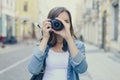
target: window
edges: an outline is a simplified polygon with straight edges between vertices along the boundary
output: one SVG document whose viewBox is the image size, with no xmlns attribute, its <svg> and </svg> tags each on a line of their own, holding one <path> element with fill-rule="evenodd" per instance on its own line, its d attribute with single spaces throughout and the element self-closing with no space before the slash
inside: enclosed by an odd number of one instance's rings
<svg viewBox="0 0 120 80">
<path fill-rule="evenodd" d="M 2 19 L 0 15 L 0 34 L 2 34 Z"/>
<path fill-rule="evenodd" d="M 117 41 L 118 39 L 118 30 L 119 18 L 119 4 L 117 3 L 115 4 L 113 4 L 114 11 L 114 15 L 112 16 L 114 16 L 113 21 L 114 19 L 113 26 L 113 40 Z"/>
<path fill-rule="evenodd" d="M 95 1 L 93 0 L 92 3 L 92 8 L 95 9 Z"/>
<path fill-rule="evenodd" d="M 13 0 L 11 0 L 11 6 L 13 6 Z"/>
<path fill-rule="evenodd" d="M 7 0 L 7 6 L 9 4 L 9 0 Z"/>
<path fill-rule="evenodd" d="M 24 2 L 24 11 L 27 12 L 28 10 L 28 2 Z"/>
</svg>

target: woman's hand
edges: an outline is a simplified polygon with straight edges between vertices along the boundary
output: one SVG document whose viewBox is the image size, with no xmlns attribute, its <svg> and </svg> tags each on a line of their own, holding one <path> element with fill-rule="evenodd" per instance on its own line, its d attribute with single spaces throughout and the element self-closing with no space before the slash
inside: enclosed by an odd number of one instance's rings
<svg viewBox="0 0 120 80">
<path fill-rule="evenodd" d="M 43 23 L 42 27 L 43 25 L 42 30 L 43 38 L 39 46 L 40 50 L 44 53 L 46 49 L 47 43 L 49 39 L 50 35 L 49 33 L 51 29 L 51 26 L 50 19 L 46 19 L 48 20 L 43 21 Z"/>
<path fill-rule="evenodd" d="M 56 30 L 52 29 L 53 32 L 61 36 L 65 39 L 67 40 L 67 39 L 71 38 L 70 27 L 70 22 L 67 22 L 60 18 L 55 18 L 58 20 L 62 22 L 64 26 L 64 28 L 63 29 L 59 31 L 54 31 Z"/>
<path fill-rule="evenodd" d="M 46 19 L 48 20 L 43 21 L 43 25 L 42 29 L 43 39 L 46 38 L 44 39 L 49 39 L 50 35 L 49 33 L 51 30 L 51 25 L 50 21 L 49 23 L 50 19 Z"/>
</svg>

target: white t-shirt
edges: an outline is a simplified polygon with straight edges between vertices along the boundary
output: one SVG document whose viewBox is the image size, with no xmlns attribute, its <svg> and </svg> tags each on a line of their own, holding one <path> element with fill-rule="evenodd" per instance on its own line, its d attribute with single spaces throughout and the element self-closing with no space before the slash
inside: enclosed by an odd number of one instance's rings
<svg viewBox="0 0 120 80">
<path fill-rule="evenodd" d="M 46 64 L 45 73 L 43 77 L 43 80 L 67 80 L 67 75 L 68 61 L 69 55 L 68 51 L 64 53 L 57 53 L 50 49 L 48 53 L 48 57 L 46 59 Z"/>
</svg>

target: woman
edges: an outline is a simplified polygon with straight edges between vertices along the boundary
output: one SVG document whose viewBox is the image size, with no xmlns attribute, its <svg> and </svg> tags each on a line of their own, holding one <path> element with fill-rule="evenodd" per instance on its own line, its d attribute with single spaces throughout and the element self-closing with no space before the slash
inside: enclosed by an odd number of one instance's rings
<svg viewBox="0 0 120 80">
<path fill-rule="evenodd" d="M 48 15 L 48 19 L 43 22 L 42 32 L 43 34 L 43 38 L 39 46 L 35 48 L 35 50 L 30 62 L 28 66 L 28 70 L 33 74 L 35 75 L 39 74 L 42 68 L 44 63 L 45 63 L 45 68 L 44 75 L 42 79 L 43 80 L 79 80 L 79 75 L 77 74 L 85 72 L 87 70 L 87 66 L 85 54 L 85 48 L 83 43 L 77 40 L 75 40 L 75 35 L 74 37 L 72 22 L 71 15 L 69 11 L 63 7 L 56 7 L 51 10 Z M 56 31 L 56 30 L 52 28 L 51 23 L 52 25 L 51 20 L 55 19 L 61 22 L 63 22 L 62 23 L 64 27 L 62 30 Z"/>
</svg>

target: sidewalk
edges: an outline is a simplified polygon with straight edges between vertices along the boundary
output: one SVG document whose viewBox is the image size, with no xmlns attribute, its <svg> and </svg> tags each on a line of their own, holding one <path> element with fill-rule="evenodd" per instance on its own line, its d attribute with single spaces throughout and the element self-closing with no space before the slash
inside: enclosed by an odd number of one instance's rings
<svg viewBox="0 0 120 80">
<path fill-rule="evenodd" d="M 88 71 L 85 73 L 81 75 L 81 80 L 120 80 L 120 69 L 119 71 L 120 65 L 120 53 L 117 53 L 105 52 L 97 47 L 86 43 L 85 45 L 86 49 L 86 57 L 88 65 Z"/>
<path fill-rule="evenodd" d="M 117 53 L 105 52 L 97 47 L 86 43 L 85 45 L 86 49 L 86 57 L 88 65 L 88 68 L 87 72 L 84 73 L 80 75 L 81 78 L 79 79 L 84 80 L 120 80 L 120 69 L 119 71 L 120 65 L 120 53 Z M 1 49 L 0 47 L 0 54 L 1 54 L 12 51 L 12 50 L 16 50 L 20 48 L 25 48 L 25 44 L 26 45 L 32 44 L 33 46 L 34 42 L 29 42 L 29 44 L 28 43 L 24 43 L 12 45 L 7 45 L 5 48 Z"/>
<path fill-rule="evenodd" d="M 2 48 L 1 45 L 3 44 L 0 44 L 0 54 L 1 54 L 11 51 L 18 50 L 20 48 L 24 48 L 25 45 L 30 46 L 36 45 L 39 44 L 39 43 L 40 42 L 33 39 L 29 39 L 31 40 L 22 41 L 15 44 L 5 44 L 5 48 Z"/>
<path fill-rule="evenodd" d="M 17 50 L 21 49 L 19 48 L 24 48 L 25 45 L 29 45 L 28 46 L 34 43 L 32 42 L 34 41 L 31 41 L 27 42 L 21 42 L 14 44 L 5 44 L 5 47 L 3 49 L 0 44 L 0 54 L 1 54 L 12 51 Z"/>
<path fill-rule="evenodd" d="M 8 52 L 13 51 L 17 49 L 21 48 L 22 45 L 17 43 L 18 44 L 11 44 L 13 45 L 9 44 L 6 44 L 4 48 L 3 49 L 0 45 L 0 54 L 2 54 Z"/>
</svg>

